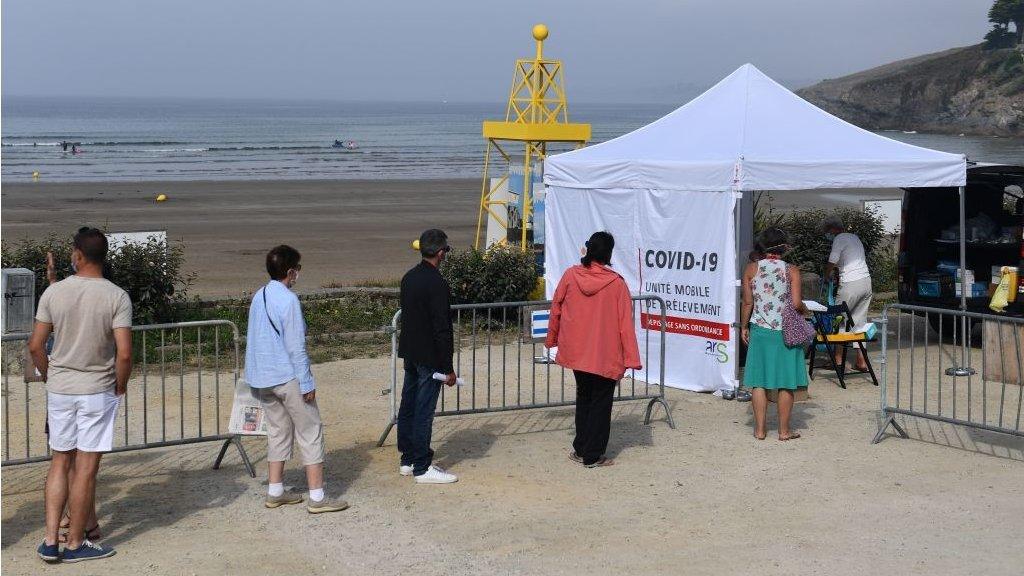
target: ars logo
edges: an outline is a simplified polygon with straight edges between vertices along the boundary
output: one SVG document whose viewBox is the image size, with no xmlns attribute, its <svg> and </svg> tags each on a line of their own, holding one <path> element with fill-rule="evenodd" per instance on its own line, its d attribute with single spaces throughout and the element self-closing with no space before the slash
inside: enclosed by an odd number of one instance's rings
<svg viewBox="0 0 1024 576">
<path fill-rule="evenodd" d="M 715 358 L 720 363 L 724 363 L 728 362 L 729 357 L 726 343 L 708 340 L 705 347 L 705 354 Z"/>
</svg>

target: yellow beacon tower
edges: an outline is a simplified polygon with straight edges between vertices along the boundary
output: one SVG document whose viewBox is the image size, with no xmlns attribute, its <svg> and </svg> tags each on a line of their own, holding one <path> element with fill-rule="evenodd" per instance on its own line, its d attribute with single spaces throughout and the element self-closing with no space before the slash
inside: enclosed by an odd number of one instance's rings
<svg viewBox="0 0 1024 576">
<path fill-rule="evenodd" d="M 543 44 L 549 33 L 546 25 L 538 24 L 531 30 L 537 46 L 534 59 L 517 59 L 505 121 L 483 121 L 482 132 L 487 141 L 480 206 L 475 244 L 479 250 L 488 224 L 496 225 L 505 231 L 499 239 L 492 236 L 491 241 L 504 241 L 517 244 L 524 250 L 533 249 L 534 184 L 539 182 L 540 173 L 549 143 L 565 143 L 581 147 L 591 136 L 590 124 L 569 123 L 561 61 L 544 59 Z M 490 172 L 492 154 L 495 150 L 504 161 L 506 170 L 501 176 L 492 180 Z M 514 150 L 522 145 L 522 157 Z"/>
</svg>

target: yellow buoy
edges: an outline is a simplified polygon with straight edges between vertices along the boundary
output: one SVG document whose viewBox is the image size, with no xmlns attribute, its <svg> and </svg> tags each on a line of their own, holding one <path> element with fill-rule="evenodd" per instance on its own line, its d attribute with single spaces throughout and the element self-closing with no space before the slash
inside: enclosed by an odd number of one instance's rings
<svg viewBox="0 0 1024 576">
<path fill-rule="evenodd" d="M 156 202 L 163 202 L 167 200 L 169 198 L 164 194 L 159 194 L 156 198 Z"/>
<path fill-rule="evenodd" d="M 418 251 L 420 248 L 420 241 L 417 239 L 412 242 L 412 249 Z"/>
</svg>

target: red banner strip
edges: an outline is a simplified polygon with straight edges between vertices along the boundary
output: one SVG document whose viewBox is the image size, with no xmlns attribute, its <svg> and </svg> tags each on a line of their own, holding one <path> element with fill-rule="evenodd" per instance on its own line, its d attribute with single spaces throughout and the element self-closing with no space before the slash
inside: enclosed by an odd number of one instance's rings
<svg viewBox="0 0 1024 576">
<path fill-rule="evenodd" d="M 667 316 L 665 329 L 666 333 L 680 334 L 700 337 L 712 340 L 729 341 L 730 337 L 730 324 L 694 319 Z M 641 324 L 643 328 L 651 330 L 661 330 L 661 315 L 641 313 Z"/>
</svg>

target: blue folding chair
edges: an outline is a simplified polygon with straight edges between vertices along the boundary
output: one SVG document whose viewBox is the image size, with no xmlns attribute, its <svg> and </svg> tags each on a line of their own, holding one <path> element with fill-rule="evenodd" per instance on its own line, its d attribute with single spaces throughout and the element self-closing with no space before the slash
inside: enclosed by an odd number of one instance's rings
<svg viewBox="0 0 1024 576">
<path fill-rule="evenodd" d="M 817 352 L 821 346 L 831 368 L 835 371 L 840 386 L 846 389 L 845 378 L 848 374 L 869 374 L 874 385 L 878 387 L 878 381 L 867 352 L 866 343 L 875 341 L 875 339 L 869 339 L 863 334 L 853 335 L 854 324 L 846 301 L 827 306 L 825 312 L 812 312 L 812 323 L 815 329 L 817 345 L 810 347 L 808 376 L 813 380 L 814 363 Z M 866 370 L 846 370 L 847 355 L 851 346 L 858 348 L 865 359 Z M 841 359 L 838 364 L 835 360 L 836 346 L 841 346 Z M 839 334 L 845 329 L 846 334 Z"/>
</svg>

